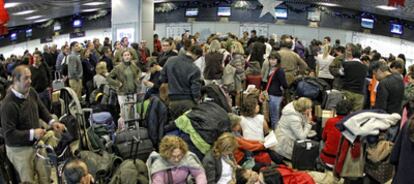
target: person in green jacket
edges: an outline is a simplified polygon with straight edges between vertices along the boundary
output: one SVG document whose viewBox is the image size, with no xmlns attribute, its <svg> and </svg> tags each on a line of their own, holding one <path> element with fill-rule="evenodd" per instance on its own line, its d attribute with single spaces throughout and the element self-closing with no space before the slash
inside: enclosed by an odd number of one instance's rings
<svg viewBox="0 0 414 184">
<path fill-rule="evenodd" d="M 140 90 L 141 84 L 140 78 L 141 76 L 141 72 L 139 68 L 135 64 L 132 60 L 132 53 L 128 50 L 124 50 L 122 53 L 122 62 L 118 65 L 111 71 L 107 77 L 108 84 L 113 86 L 117 89 L 118 101 L 121 108 L 121 115 L 122 113 L 122 108 L 125 102 L 129 99 L 136 101 L 136 93 Z"/>
</svg>

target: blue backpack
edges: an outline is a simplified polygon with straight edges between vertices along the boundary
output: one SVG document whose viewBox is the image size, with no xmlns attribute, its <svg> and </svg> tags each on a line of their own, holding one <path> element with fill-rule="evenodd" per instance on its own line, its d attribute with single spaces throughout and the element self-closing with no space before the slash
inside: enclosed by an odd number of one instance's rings
<svg viewBox="0 0 414 184">
<path fill-rule="evenodd" d="M 316 100 L 318 98 L 322 91 L 322 86 L 315 81 L 311 80 L 302 80 L 297 83 L 296 91 L 295 92 L 296 96 L 301 97 L 306 97 L 312 100 Z"/>
</svg>

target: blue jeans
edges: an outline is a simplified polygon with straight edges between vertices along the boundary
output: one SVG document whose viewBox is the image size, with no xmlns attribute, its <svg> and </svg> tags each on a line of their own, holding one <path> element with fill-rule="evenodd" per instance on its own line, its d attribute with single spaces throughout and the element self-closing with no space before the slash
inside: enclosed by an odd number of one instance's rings
<svg viewBox="0 0 414 184">
<path fill-rule="evenodd" d="M 281 96 L 277 96 L 269 95 L 270 99 L 269 104 L 269 110 L 271 126 L 272 129 L 276 128 L 277 122 L 279 121 L 280 113 L 280 106 L 283 99 L 283 97 Z"/>
</svg>

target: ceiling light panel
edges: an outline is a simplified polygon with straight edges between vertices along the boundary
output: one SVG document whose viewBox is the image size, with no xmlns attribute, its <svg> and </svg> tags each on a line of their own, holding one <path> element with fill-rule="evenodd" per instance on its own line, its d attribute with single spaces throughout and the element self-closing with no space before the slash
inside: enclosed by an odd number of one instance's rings
<svg viewBox="0 0 414 184">
<path fill-rule="evenodd" d="M 92 12 L 100 10 L 99 8 L 95 8 L 91 9 L 83 9 L 82 12 Z"/>
<path fill-rule="evenodd" d="M 391 6 L 383 5 L 379 5 L 381 6 L 375 6 L 378 8 L 383 10 L 390 11 L 397 10 L 398 8 Z"/>
<path fill-rule="evenodd" d="M 40 19 L 33 22 L 37 23 L 44 22 L 50 20 L 46 18 L 42 19 Z"/>
<path fill-rule="evenodd" d="M 36 15 L 34 16 L 26 17 L 25 20 L 31 20 L 38 19 L 44 17 L 41 15 Z"/>
<path fill-rule="evenodd" d="M 319 5 L 333 7 L 337 7 L 341 5 L 339 5 L 334 3 L 324 2 L 319 2 L 321 3 L 316 3 Z"/>
<path fill-rule="evenodd" d="M 36 12 L 36 10 L 24 10 L 26 11 L 22 11 L 18 12 L 12 14 L 17 16 L 21 15 L 25 15 L 30 14 Z"/>
<path fill-rule="evenodd" d="M 6 8 L 10 8 L 15 7 L 21 4 L 22 3 L 5 3 L 4 7 Z"/>
<path fill-rule="evenodd" d="M 107 3 L 105 2 L 88 2 L 90 3 L 86 3 L 82 5 L 89 6 L 97 6 L 104 5 Z"/>
</svg>

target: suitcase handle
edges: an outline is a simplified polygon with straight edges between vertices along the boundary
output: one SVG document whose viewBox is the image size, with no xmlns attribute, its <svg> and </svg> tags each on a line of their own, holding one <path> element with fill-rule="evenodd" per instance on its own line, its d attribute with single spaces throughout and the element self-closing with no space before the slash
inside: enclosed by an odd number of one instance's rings
<svg viewBox="0 0 414 184">
<path fill-rule="evenodd" d="M 56 80 L 58 80 L 62 79 L 61 74 L 59 71 L 55 71 L 54 75 Z"/>
</svg>

